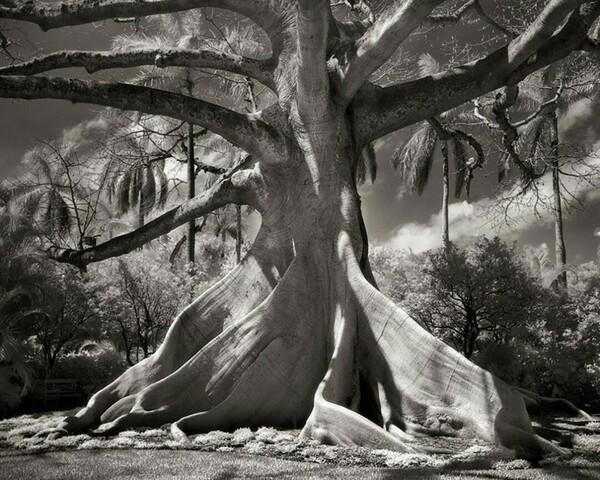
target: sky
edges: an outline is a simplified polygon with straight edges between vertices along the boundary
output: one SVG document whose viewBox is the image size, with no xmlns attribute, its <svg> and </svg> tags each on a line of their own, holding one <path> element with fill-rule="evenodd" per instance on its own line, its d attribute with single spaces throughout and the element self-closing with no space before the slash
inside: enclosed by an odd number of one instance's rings
<svg viewBox="0 0 600 480">
<path fill-rule="evenodd" d="M 403 132 L 384 138 L 377 147 L 377 156 L 379 169 L 378 178 L 374 185 L 366 185 L 361 188 L 366 225 L 373 244 L 411 250 L 417 253 L 441 246 L 442 219 L 441 215 L 442 193 L 441 153 L 436 152 L 432 175 L 422 195 L 410 194 L 404 191 L 397 172 L 392 168 L 390 160 L 393 152 L 401 142 Z M 532 208 L 535 198 L 530 194 L 519 199 L 518 206 L 510 207 L 508 214 L 512 221 L 508 224 L 502 220 L 495 202 L 490 201 L 490 192 L 502 191 L 496 182 L 497 175 L 494 162 L 490 158 L 484 170 L 475 170 L 470 199 L 463 196 L 457 200 L 451 195 L 449 211 L 449 228 L 451 241 L 464 245 L 481 235 L 492 236 L 497 235 L 507 241 L 517 241 L 520 246 L 531 245 L 535 247 L 545 243 L 554 252 L 554 219 L 550 209 L 540 209 L 539 215 L 535 215 Z M 600 184 L 592 185 L 566 176 L 562 180 L 567 190 L 583 202 L 583 206 L 571 199 L 566 208 L 564 226 L 568 263 L 579 264 L 596 258 L 600 240 L 595 233 L 600 224 Z M 600 168 L 600 111 L 598 105 L 586 100 L 574 104 L 569 113 L 561 122 L 561 130 L 565 143 L 580 142 L 589 145 L 593 154 L 584 162 L 592 167 Z M 551 194 L 551 184 L 548 178 L 543 178 L 540 184 L 540 191 Z M 593 169 L 585 170 L 582 165 L 576 165 L 577 171 L 581 173 L 586 171 L 593 177 Z M 564 167 L 565 173 L 573 173 L 570 168 Z"/>
<path fill-rule="evenodd" d="M 421 196 L 407 194 L 402 187 L 398 174 L 392 169 L 390 159 L 405 132 L 380 139 L 376 145 L 379 169 L 378 180 L 361 188 L 365 221 L 372 244 L 412 250 L 416 252 L 439 247 L 441 243 L 441 164 L 438 151 L 429 183 Z M 509 212 L 514 221 L 511 226 L 494 220 L 493 210 L 488 199 L 490 193 L 498 188 L 494 181 L 496 175 L 492 165 L 476 171 L 471 198 L 452 199 L 449 212 L 451 241 L 464 244 L 483 234 L 488 236 L 499 235 L 506 240 L 515 240 L 521 245 L 538 245 L 545 243 L 554 251 L 554 229 L 551 212 L 547 211 L 539 216 L 532 215 L 528 204 L 532 198 L 523 197 L 520 209 Z M 23 153 L 42 142 L 59 137 L 63 131 L 93 117 L 101 110 L 97 107 L 54 100 L 39 100 L 33 101 L 0 99 L 0 179 L 8 177 L 15 172 Z M 569 182 L 570 191 L 578 198 L 584 200 L 584 208 L 573 208 L 566 214 L 565 229 L 568 262 L 576 265 L 595 258 L 600 239 L 593 234 L 600 225 L 600 189 L 588 184 Z M 37 27 L 25 27 L 28 40 L 41 51 L 53 51 L 65 47 L 66 38 L 77 35 L 79 49 L 109 49 L 111 36 L 129 28 L 106 21 L 101 28 L 96 25 L 63 29 L 42 34 Z M 560 122 L 565 141 L 585 142 L 600 152 L 600 111 L 597 105 L 583 99 L 574 105 L 565 119 Z M 77 76 L 84 77 L 88 75 L 77 70 Z"/>
</svg>

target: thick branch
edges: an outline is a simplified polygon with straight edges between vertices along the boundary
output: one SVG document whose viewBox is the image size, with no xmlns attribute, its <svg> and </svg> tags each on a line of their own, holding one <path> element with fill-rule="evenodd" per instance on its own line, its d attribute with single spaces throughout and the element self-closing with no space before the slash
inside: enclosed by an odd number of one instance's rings
<svg viewBox="0 0 600 480">
<path fill-rule="evenodd" d="M 508 57 L 505 66 L 506 71 L 511 71 L 523 63 L 541 47 L 545 44 L 548 39 L 552 36 L 564 21 L 569 14 L 585 2 L 584 0 L 551 0 L 532 24 L 527 28 L 525 32 L 509 44 L 507 52 Z"/>
<path fill-rule="evenodd" d="M 90 263 L 96 262 L 128 253 L 156 238 L 169 232 L 189 221 L 232 203 L 244 203 L 243 190 L 239 188 L 238 182 L 232 181 L 232 177 L 251 161 L 251 157 L 247 157 L 239 166 L 232 169 L 208 190 L 151 221 L 140 228 L 129 233 L 114 238 L 97 246 L 80 251 L 55 247 L 48 248 L 47 252 L 51 257 L 60 262 L 70 263 L 77 266 L 82 267 Z"/>
<path fill-rule="evenodd" d="M 298 41 L 298 103 L 300 115 L 321 118 L 329 108 L 329 79 L 327 68 L 326 57 L 330 14 L 329 7 L 329 0 L 298 0 L 298 25 L 297 29 Z"/>
<path fill-rule="evenodd" d="M 428 16 L 427 22 L 435 25 L 444 26 L 450 24 L 457 24 L 472 8 L 478 13 L 479 17 L 499 32 L 510 37 L 516 37 L 517 35 L 510 29 L 501 25 L 485 12 L 485 11 L 478 0 L 469 0 L 454 12 L 450 14 L 439 14 Z"/>
<path fill-rule="evenodd" d="M 167 67 L 183 67 L 219 69 L 254 78 L 272 88 L 272 73 L 274 66 L 272 60 L 262 60 L 249 58 L 237 55 L 217 52 L 188 49 L 170 48 L 172 49 L 139 49 L 127 51 L 108 51 L 104 52 L 84 51 L 63 51 L 41 56 L 20 64 L 12 65 L 0 68 L 0 75 L 32 75 L 56 69 L 75 67 L 83 67 L 90 73 L 108 69 L 136 67 L 146 65 L 155 65 L 162 68 Z"/>
<path fill-rule="evenodd" d="M 578 48 L 587 37 L 588 30 L 600 12 L 600 2 L 595 2 L 585 11 L 585 15 L 573 14 L 564 26 L 547 41 L 530 59 L 513 70 L 509 68 L 509 46 L 506 46 L 483 58 L 428 77 L 383 88 L 372 85 L 366 86 L 360 91 L 355 102 L 356 124 L 364 126 L 360 141 L 362 146 L 386 134 L 420 121 L 425 120 L 503 86 L 517 83 L 533 72 L 562 59 Z"/>
<path fill-rule="evenodd" d="M 68 26 L 85 24 L 107 19 L 117 18 L 138 17 L 179 12 L 201 7 L 214 7 L 236 12 L 253 20 L 268 33 L 279 30 L 279 24 L 281 7 L 279 2 L 274 6 L 272 0 L 154 0 L 150 1 L 130 0 L 67 0 L 51 3 L 31 0 L 17 3 L 12 7 L 4 5 L 0 7 L 0 18 L 25 21 L 37 24 L 42 30 L 46 30 Z"/>
<path fill-rule="evenodd" d="M 163 115 L 200 125 L 223 137 L 232 143 L 252 154 L 259 154 L 266 148 L 273 150 L 277 144 L 277 135 L 273 128 L 264 122 L 256 115 L 247 115 L 197 99 L 179 94 L 151 88 L 121 83 L 102 82 L 46 77 L 0 76 L 0 97 L 27 99 L 40 99 L 45 98 L 64 99 L 76 102 L 89 103 L 127 110 L 133 110 L 151 114 Z"/>
<path fill-rule="evenodd" d="M 382 16 L 356 43 L 347 63 L 341 66 L 339 76 L 338 94 L 342 101 L 349 101 L 357 90 L 363 85 L 367 78 L 389 59 L 411 32 L 422 23 L 436 6 L 444 0 L 408 0 L 404 2 L 396 2 L 386 10 Z"/>
<path fill-rule="evenodd" d="M 475 8 L 475 4 L 477 3 L 477 0 L 469 0 L 455 11 L 453 13 L 445 14 L 435 14 L 431 15 L 427 18 L 427 22 L 435 25 L 444 26 L 448 24 L 456 24 L 468 13 L 470 9 Z"/>
</svg>

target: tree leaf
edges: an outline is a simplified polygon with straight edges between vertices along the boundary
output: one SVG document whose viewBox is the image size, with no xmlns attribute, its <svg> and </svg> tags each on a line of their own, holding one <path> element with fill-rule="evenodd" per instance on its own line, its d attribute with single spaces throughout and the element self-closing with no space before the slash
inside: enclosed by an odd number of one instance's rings
<svg viewBox="0 0 600 480">
<path fill-rule="evenodd" d="M 401 181 L 408 186 L 411 191 L 421 195 L 428 181 L 433 161 L 433 157 L 438 139 L 437 135 L 429 123 L 423 122 L 406 143 L 397 149 L 392 156 L 392 164 L 400 173 Z"/>
</svg>

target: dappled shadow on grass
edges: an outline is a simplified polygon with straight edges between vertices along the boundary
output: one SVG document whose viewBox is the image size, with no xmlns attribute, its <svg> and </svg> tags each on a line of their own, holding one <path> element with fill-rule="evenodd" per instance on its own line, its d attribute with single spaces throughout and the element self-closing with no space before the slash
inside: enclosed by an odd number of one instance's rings
<svg viewBox="0 0 600 480">
<path fill-rule="evenodd" d="M 269 458 L 273 460 L 292 461 L 311 466 L 311 473 L 317 467 L 323 478 L 328 478 L 330 472 L 337 472 L 339 468 L 348 468 L 349 478 L 362 478 L 349 475 L 355 467 L 376 467 L 377 474 L 374 478 L 397 478 L 402 471 L 405 478 L 438 478 L 442 473 L 445 478 L 462 478 L 486 478 L 583 479 L 600 478 L 600 428 L 591 428 L 575 423 L 574 419 L 550 418 L 539 419 L 535 428 L 543 428 L 560 443 L 567 436 L 572 446 L 573 457 L 546 459 L 540 468 L 524 459 L 516 459 L 514 452 L 475 440 L 439 437 L 421 439 L 423 445 L 447 448 L 454 453 L 442 455 L 427 455 L 322 445 L 312 440 L 299 440 L 299 430 L 279 430 L 264 427 L 256 430 L 244 428 L 231 432 L 217 431 L 191 436 L 187 442 L 174 441 L 167 425 L 160 428 L 147 428 L 125 431 L 113 437 L 91 437 L 87 435 L 74 435 L 53 440 L 34 436 L 37 432 L 57 424 L 66 413 L 58 412 L 50 415 L 24 416 L 0 421 L 0 457 L 13 457 L 35 453 L 42 455 L 49 452 L 83 452 L 85 456 L 97 451 L 134 450 L 140 451 L 163 450 L 217 452 L 242 458 Z M 223 470 L 219 472 L 235 477 L 236 472 Z M 133 477 L 143 476 L 137 471 L 131 471 Z"/>
</svg>

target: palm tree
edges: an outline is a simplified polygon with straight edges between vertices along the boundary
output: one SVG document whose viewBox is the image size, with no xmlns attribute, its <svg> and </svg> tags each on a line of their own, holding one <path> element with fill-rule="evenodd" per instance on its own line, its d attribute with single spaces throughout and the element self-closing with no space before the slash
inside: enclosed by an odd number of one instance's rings
<svg viewBox="0 0 600 480">
<path fill-rule="evenodd" d="M 168 180 L 164 172 L 164 161 L 151 161 L 147 159 L 140 164 L 132 164 L 118 167 L 114 172 L 108 186 L 108 194 L 109 202 L 116 205 L 117 214 L 120 216 L 133 211 L 137 213 L 137 227 L 144 225 L 146 216 L 154 209 L 165 205 L 167 198 L 168 190 L 167 186 Z M 109 166 L 115 168 L 114 163 Z"/>
<path fill-rule="evenodd" d="M 530 113 L 525 119 L 511 124 L 516 133 L 515 152 L 512 157 L 518 156 L 522 182 L 525 191 L 534 185 L 535 180 L 542 177 L 550 170 L 552 178 L 552 209 L 554 220 L 555 261 L 558 272 L 556 285 L 565 292 L 567 288 L 567 264 L 564 231 L 564 196 L 561 178 L 566 155 L 561 154 L 561 142 L 559 128 L 559 119 L 567 114 L 575 101 L 599 94 L 594 80 L 597 65 L 590 65 L 588 61 L 581 66 L 581 59 L 575 58 L 570 61 L 538 72 L 519 86 L 516 104 L 517 109 Z M 499 180 L 502 181 L 511 155 L 507 155 L 501 163 Z M 540 191 L 535 189 L 536 194 Z"/>
<path fill-rule="evenodd" d="M 151 19 L 157 23 L 161 34 L 157 36 L 137 35 L 123 35 L 117 38 L 116 47 L 123 49 L 157 47 L 163 48 L 174 47 L 190 48 L 202 44 L 218 51 L 256 56 L 266 53 L 260 43 L 253 38 L 254 34 L 248 26 L 240 25 L 232 29 L 221 27 L 214 18 L 210 18 L 199 12 L 188 12 L 184 15 L 172 15 Z M 251 79 L 231 74 L 226 74 L 188 68 L 162 68 L 150 67 L 141 69 L 136 81 L 141 84 L 184 93 L 190 96 L 197 96 L 207 100 L 227 98 L 234 103 L 246 105 L 248 111 L 256 111 L 258 99 Z M 195 140 L 200 136 L 208 134 L 206 130 L 195 131 L 190 123 L 181 138 L 180 150 L 185 156 L 187 176 L 187 199 L 193 198 L 196 193 L 196 180 L 200 171 L 204 172 L 206 176 L 217 175 L 224 172 L 223 168 L 231 166 L 239 156 L 238 150 L 218 137 L 210 136 L 199 149 Z M 186 241 L 187 260 L 191 265 L 195 260 L 195 236 L 200 229 L 192 219 L 187 226 Z M 219 161 L 220 166 L 215 168 L 204 164 L 197 159 L 196 152 L 224 151 L 224 158 Z M 241 260 L 242 229 L 241 210 L 238 206 L 235 235 L 237 259 Z M 178 159 L 175 145 L 171 144 L 166 149 L 172 154 L 170 158 Z M 177 251 L 181 248 L 178 242 Z"/>
<path fill-rule="evenodd" d="M 13 216 L 17 216 L 34 227 L 39 237 L 45 237 L 53 244 L 57 241 L 61 243 L 73 243 L 80 251 L 91 238 L 90 233 L 99 216 L 107 213 L 107 207 L 101 200 L 101 188 L 104 180 L 94 173 L 92 163 L 81 159 L 77 151 L 79 145 L 68 145 L 63 141 L 55 143 L 45 143 L 27 153 L 23 160 L 27 170 L 25 174 L 13 181 L 4 183 L 2 187 L 8 204 Z"/>
<path fill-rule="evenodd" d="M 421 122 L 411 136 L 393 152 L 392 163 L 394 168 L 399 170 L 402 181 L 411 193 L 422 194 L 429 180 L 436 149 L 439 145 L 442 156 L 442 244 L 446 247 L 450 244 L 448 211 L 449 203 L 449 143 L 451 143 L 454 161 L 455 189 L 455 198 L 459 198 L 464 188 L 468 197 L 470 190 L 470 183 L 473 168 L 482 166 L 483 160 L 483 152 L 481 147 L 471 135 L 450 126 L 453 122 L 464 121 L 470 118 L 467 113 L 455 111 L 444 112 L 439 118 L 432 118 L 427 121 Z M 440 65 L 431 54 L 422 54 L 419 60 L 420 71 L 422 75 L 433 75 L 441 70 Z M 467 150 L 465 144 L 469 144 L 476 153 L 478 158 L 477 163 L 473 157 L 467 159 Z"/>
<path fill-rule="evenodd" d="M 0 213 L 0 385 L 0 407 L 11 408 L 16 406 L 29 389 L 32 372 L 27 363 L 27 351 L 25 340 L 32 324 L 36 319 L 45 314 L 41 307 L 49 297 L 47 290 L 48 278 L 43 263 L 43 257 L 36 254 L 33 242 L 35 231 L 22 217 L 15 217 L 5 211 Z"/>
</svg>

